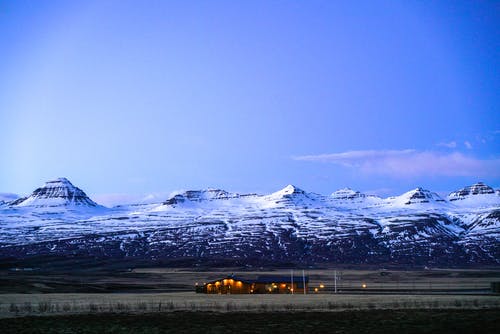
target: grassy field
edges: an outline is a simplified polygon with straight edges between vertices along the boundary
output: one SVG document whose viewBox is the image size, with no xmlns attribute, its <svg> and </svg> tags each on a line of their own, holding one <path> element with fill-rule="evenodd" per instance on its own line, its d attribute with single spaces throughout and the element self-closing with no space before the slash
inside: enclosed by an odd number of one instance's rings
<svg viewBox="0 0 500 334">
<path fill-rule="evenodd" d="M 287 295 L 207 295 L 194 293 L 194 286 L 232 274 L 253 277 L 269 274 L 289 276 L 290 270 L 264 270 L 251 271 L 234 268 L 204 270 L 161 268 L 145 268 L 113 270 L 101 267 L 92 269 L 26 270 L 22 268 L 0 270 L 0 326 L 2 333 L 232 333 L 274 332 L 279 333 L 460 333 L 499 332 L 500 314 L 500 295 L 490 294 L 490 282 L 500 281 L 500 270 L 477 270 L 337 270 L 337 284 L 338 294 L 334 294 L 334 269 L 311 269 L 304 272 L 310 277 L 310 291 L 322 284 L 326 287 L 318 293 Z M 296 276 L 303 272 L 295 270 Z"/>
<path fill-rule="evenodd" d="M 138 294 L 134 293 L 96 294 L 6 294 L 0 295 L 0 318 L 35 315 L 50 315 L 96 313 L 142 313 L 188 311 L 221 312 L 259 312 L 320 311 L 365 310 L 404 309 L 487 309 L 500 308 L 500 296 L 486 295 L 418 295 L 336 294 L 282 295 L 213 295 L 197 294 L 193 292 L 182 292 L 178 293 L 146 293 Z"/>
<path fill-rule="evenodd" d="M 500 309 L 486 310 L 382 310 L 331 312 L 295 312 L 223 313 L 201 312 L 175 312 L 171 313 L 131 315 L 115 314 L 83 315 L 0 319 L 0 327 L 3 333 L 157 333 L 342 333 L 451 333 L 455 334 L 466 333 L 500 333 Z"/>
</svg>

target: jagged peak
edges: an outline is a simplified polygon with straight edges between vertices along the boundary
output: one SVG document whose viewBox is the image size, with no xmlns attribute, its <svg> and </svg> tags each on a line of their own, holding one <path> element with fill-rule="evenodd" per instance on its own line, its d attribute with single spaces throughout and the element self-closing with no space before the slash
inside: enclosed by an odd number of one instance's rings
<svg viewBox="0 0 500 334">
<path fill-rule="evenodd" d="M 471 196 L 480 195 L 485 195 L 496 194 L 496 191 L 491 187 L 487 185 L 482 182 L 478 182 L 474 184 L 460 189 L 449 194 L 448 197 L 450 201 L 462 200 Z"/>
<path fill-rule="evenodd" d="M 271 194 L 272 196 L 277 197 L 281 197 L 289 195 L 292 195 L 305 194 L 305 191 L 295 186 L 295 185 L 290 184 L 278 191 Z"/>
<path fill-rule="evenodd" d="M 26 206 L 49 207 L 55 207 L 71 205 L 88 206 L 96 207 L 98 204 L 94 202 L 79 188 L 74 186 L 67 178 L 63 177 L 45 182 L 43 186 L 38 188 L 29 196 L 18 199 L 10 203 L 11 206 Z"/>
<path fill-rule="evenodd" d="M 298 192 L 303 193 L 304 191 L 296 186 L 292 184 L 288 184 L 286 187 L 281 190 L 282 191 L 290 193 L 294 193 Z"/>
<path fill-rule="evenodd" d="M 395 201 L 406 205 L 427 203 L 434 202 L 444 202 L 446 201 L 436 193 L 428 190 L 421 187 L 416 188 L 411 190 L 397 197 L 389 198 Z"/>
<path fill-rule="evenodd" d="M 60 177 L 53 180 L 48 180 L 50 181 L 45 182 L 44 186 L 41 187 L 66 187 L 71 189 L 76 188 L 68 179 L 64 177 Z"/>
</svg>

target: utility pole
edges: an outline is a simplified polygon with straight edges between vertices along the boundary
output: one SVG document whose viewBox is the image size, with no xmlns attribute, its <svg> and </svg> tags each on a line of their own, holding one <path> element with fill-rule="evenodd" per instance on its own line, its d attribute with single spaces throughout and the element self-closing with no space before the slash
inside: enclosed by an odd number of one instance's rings
<svg viewBox="0 0 500 334">
<path fill-rule="evenodd" d="M 336 295 L 337 291 L 337 272 L 335 269 L 334 274 L 334 292 Z"/>
<path fill-rule="evenodd" d="M 303 285 L 303 290 L 305 296 L 306 293 L 306 289 L 305 278 L 305 274 L 303 269 L 302 271 Z"/>
</svg>

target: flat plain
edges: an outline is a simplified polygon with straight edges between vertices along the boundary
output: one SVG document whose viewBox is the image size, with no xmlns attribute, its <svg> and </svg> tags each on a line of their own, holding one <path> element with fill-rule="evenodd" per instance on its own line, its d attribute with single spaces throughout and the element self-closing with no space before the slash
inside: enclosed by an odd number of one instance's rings
<svg viewBox="0 0 500 334">
<path fill-rule="evenodd" d="M 364 270 L 342 269 L 308 269 L 303 272 L 310 278 L 309 294 L 279 295 L 274 294 L 246 295 L 214 295 L 198 294 L 194 292 L 195 285 L 222 278 L 232 274 L 244 277 L 255 277 L 261 275 L 280 275 L 286 277 L 291 274 L 291 269 L 261 270 L 245 271 L 240 268 L 224 268 L 208 270 L 195 270 L 188 268 L 142 268 L 111 271 L 102 269 L 41 271 L 17 269 L 0 271 L 0 317 L 15 317 L 33 315 L 77 314 L 88 313 L 145 313 L 187 311 L 226 312 L 339 311 L 351 310 L 422 309 L 487 309 L 500 308 L 500 295 L 491 293 L 490 282 L 500 281 L 500 271 L 492 269 L 484 270 L 448 269 L 418 270 L 399 270 L 377 269 Z M 294 269 L 295 275 L 302 275 L 302 270 Z"/>
<path fill-rule="evenodd" d="M 309 294 L 207 295 L 194 292 L 195 285 L 232 275 L 251 278 L 261 275 L 273 275 L 290 276 L 291 269 L 265 269 L 226 268 L 198 270 L 190 268 L 112 268 L 101 266 L 92 268 L 85 267 L 49 269 L 18 267 L 0 270 L 0 325 L 3 333 L 120 333 L 124 332 L 145 333 L 332 333 L 464 333 L 499 332 L 500 314 L 500 295 L 491 292 L 490 283 L 500 281 L 500 272 L 497 268 L 480 270 L 454 269 L 411 270 L 391 269 L 345 269 L 339 268 L 303 269 L 310 280 Z M 302 275 L 302 269 L 294 269 L 294 275 Z"/>
</svg>

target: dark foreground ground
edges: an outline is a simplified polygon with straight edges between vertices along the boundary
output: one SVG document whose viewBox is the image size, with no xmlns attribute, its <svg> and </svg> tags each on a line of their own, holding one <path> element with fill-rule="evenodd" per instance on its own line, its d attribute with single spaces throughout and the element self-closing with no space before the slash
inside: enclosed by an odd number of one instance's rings
<svg viewBox="0 0 500 334">
<path fill-rule="evenodd" d="M 484 310 L 380 310 L 332 312 L 260 313 L 222 313 L 200 312 L 177 312 L 158 314 L 143 314 L 139 315 L 111 314 L 60 316 L 31 317 L 0 319 L 1 333 L 165 333 L 308 333 L 454 333 L 500 333 L 500 309 Z"/>
</svg>

